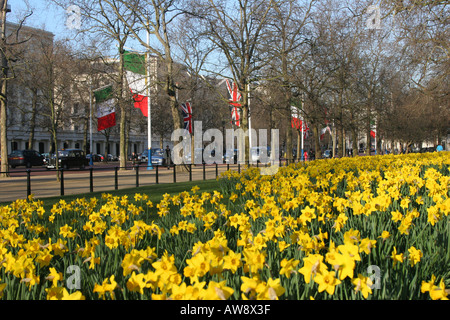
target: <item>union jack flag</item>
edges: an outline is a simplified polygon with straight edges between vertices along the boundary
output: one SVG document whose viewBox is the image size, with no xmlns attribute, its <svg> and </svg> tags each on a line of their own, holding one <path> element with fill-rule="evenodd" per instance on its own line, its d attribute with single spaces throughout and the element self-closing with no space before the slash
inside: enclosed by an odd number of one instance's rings
<svg viewBox="0 0 450 320">
<path fill-rule="evenodd" d="M 242 97 L 242 96 L 238 91 L 237 85 L 233 82 L 227 79 L 226 82 L 226 83 L 230 97 L 230 105 L 237 107 L 241 107 L 241 104 L 237 101 L 240 101 Z"/>
<path fill-rule="evenodd" d="M 184 102 L 186 103 L 181 104 L 181 109 L 183 117 L 184 123 L 184 128 L 189 131 L 190 134 L 192 134 L 192 108 L 189 102 Z"/>
<path fill-rule="evenodd" d="M 232 121 L 236 126 L 240 127 L 240 117 L 239 108 L 237 107 L 232 107 L 231 113 Z"/>
</svg>

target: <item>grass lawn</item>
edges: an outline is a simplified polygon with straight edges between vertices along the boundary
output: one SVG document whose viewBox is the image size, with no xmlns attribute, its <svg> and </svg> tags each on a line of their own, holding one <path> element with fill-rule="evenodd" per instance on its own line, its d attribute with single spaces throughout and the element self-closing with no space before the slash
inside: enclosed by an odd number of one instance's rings
<svg viewBox="0 0 450 320">
<path fill-rule="evenodd" d="M 127 195 L 131 200 L 136 193 L 145 194 L 149 195 L 149 200 L 156 204 L 162 199 L 164 194 L 177 194 L 184 191 L 190 191 L 192 187 L 197 186 L 200 188 L 198 192 L 211 192 L 220 189 L 218 181 L 214 179 L 209 180 L 193 181 L 173 183 L 166 183 L 148 186 L 144 186 L 136 188 L 131 188 L 118 190 L 102 191 L 72 195 L 60 196 L 41 198 L 35 198 L 36 200 L 40 200 L 44 202 L 43 206 L 47 213 L 50 211 L 54 204 L 63 199 L 68 203 L 78 198 L 84 198 L 88 199 L 96 197 L 101 199 L 101 195 L 105 193 L 120 197 Z M 0 206 L 4 206 L 10 204 L 10 202 L 2 202 Z"/>
</svg>

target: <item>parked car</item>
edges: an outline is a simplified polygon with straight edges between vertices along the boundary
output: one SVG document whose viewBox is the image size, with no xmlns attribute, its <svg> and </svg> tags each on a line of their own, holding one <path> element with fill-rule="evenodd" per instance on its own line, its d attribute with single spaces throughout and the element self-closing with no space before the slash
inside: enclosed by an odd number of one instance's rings
<svg viewBox="0 0 450 320">
<path fill-rule="evenodd" d="M 152 155 L 151 162 L 152 160 L 152 165 L 162 166 L 166 165 L 166 160 L 164 154 L 164 150 L 160 148 L 152 148 Z"/>
<path fill-rule="evenodd" d="M 422 148 L 421 151 L 421 153 L 434 152 L 436 149 L 433 147 L 425 147 L 427 148 Z"/>
<path fill-rule="evenodd" d="M 13 169 L 17 166 L 24 166 L 28 168 L 30 168 L 33 166 L 43 166 L 44 164 L 44 158 L 41 154 L 34 150 L 15 150 L 8 156 L 8 160 L 9 164 Z"/>
<path fill-rule="evenodd" d="M 98 154 L 92 154 L 93 163 L 94 162 L 98 162 L 102 161 L 103 158 L 104 157 Z M 87 154 L 86 157 L 89 163 L 91 156 L 91 154 Z"/>
<path fill-rule="evenodd" d="M 107 154 L 106 159 L 107 157 L 107 161 L 118 161 L 118 157 L 114 155 L 110 154 Z"/>
<path fill-rule="evenodd" d="M 83 150 L 79 149 L 67 149 L 63 150 L 58 150 L 58 160 L 60 168 L 67 169 L 77 167 L 83 169 L 89 165 L 89 161 L 85 155 Z M 54 153 L 50 159 L 49 164 L 47 164 L 47 169 L 56 168 L 56 156 Z"/>
<path fill-rule="evenodd" d="M 416 153 L 420 153 L 421 149 L 421 148 L 417 146 L 413 146 L 411 149 L 411 152 Z"/>
<path fill-rule="evenodd" d="M 205 163 L 204 154 L 204 148 L 195 148 L 194 151 L 194 159 L 193 159 L 192 158 L 190 149 L 184 156 L 184 162 L 187 163 L 192 163 L 192 159 L 194 164 L 201 164 Z M 214 155 L 212 151 L 210 156 L 214 156 L 215 152 L 213 149 L 214 153 Z M 200 161 L 201 158 L 201 163 Z"/>
<path fill-rule="evenodd" d="M 237 163 L 237 159 L 238 149 L 229 149 L 225 151 L 224 158 L 224 162 L 226 163 L 233 164 Z"/>
<path fill-rule="evenodd" d="M 164 156 L 164 150 L 159 148 L 154 148 L 156 149 L 152 149 L 152 159 L 151 157 L 152 165 L 164 166 L 166 163 Z"/>
<path fill-rule="evenodd" d="M 323 153 L 323 158 L 331 158 L 331 150 L 327 149 L 329 150 L 325 150 Z"/>
<path fill-rule="evenodd" d="M 137 163 L 146 163 L 148 162 L 148 158 L 147 155 L 148 151 L 143 151 L 145 152 L 139 153 L 137 155 Z"/>
<path fill-rule="evenodd" d="M 41 154 L 44 158 L 44 166 L 46 166 L 49 161 L 50 157 L 50 153 L 43 153 Z"/>
<path fill-rule="evenodd" d="M 160 148 L 152 148 L 152 157 L 151 162 L 152 160 L 152 165 L 162 166 L 166 164 L 165 163 L 164 150 Z M 138 154 L 138 163 L 142 164 L 143 163 L 148 163 L 148 149 L 143 152 Z"/>
<path fill-rule="evenodd" d="M 251 160 L 254 162 L 261 162 L 261 155 L 264 155 L 267 160 L 269 156 L 270 158 L 270 147 L 252 147 L 251 150 Z"/>
</svg>

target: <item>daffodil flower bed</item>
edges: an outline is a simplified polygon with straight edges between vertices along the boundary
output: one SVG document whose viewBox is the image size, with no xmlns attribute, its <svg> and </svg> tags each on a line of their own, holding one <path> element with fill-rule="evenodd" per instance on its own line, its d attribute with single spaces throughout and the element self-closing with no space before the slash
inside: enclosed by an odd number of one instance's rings
<svg viewBox="0 0 450 320">
<path fill-rule="evenodd" d="M 49 212 L 43 209 L 43 201 L 31 197 L 0 207 L 0 296 L 4 299 L 190 299 L 271 300 L 334 299 L 448 299 L 450 283 L 450 170 L 450 155 L 447 151 L 429 154 L 395 155 L 319 160 L 282 167 L 273 175 L 261 175 L 259 168 L 247 168 L 240 173 L 230 171 L 218 178 L 222 189 L 212 192 L 199 192 L 198 188 L 172 195 L 167 194 L 157 203 L 152 203 L 146 194 L 120 197 L 105 193 L 101 198 L 80 198 L 70 202 L 58 201 Z M 71 286 L 73 266 L 80 269 L 78 287 Z"/>
</svg>

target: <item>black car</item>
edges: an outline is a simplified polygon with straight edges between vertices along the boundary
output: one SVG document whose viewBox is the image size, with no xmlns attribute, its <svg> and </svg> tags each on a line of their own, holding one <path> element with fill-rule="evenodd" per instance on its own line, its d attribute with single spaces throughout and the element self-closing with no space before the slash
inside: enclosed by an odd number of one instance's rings
<svg viewBox="0 0 450 320">
<path fill-rule="evenodd" d="M 103 157 L 104 156 L 102 156 L 98 154 L 88 154 L 87 153 L 86 158 L 90 163 L 90 159 L 92 155 L 92 161 L 95 162 L 101 162 Z"/>
<path fill-rule="evenodd" d="M 44 158 L 41 154 L 34 150 L 14 150 L 8 157 L 8 161 L 11 167 L 14 168 L 17 166 L 24 166 L 28 168 L 30 168 L 33 166 L 43 166 L 44 164 Z"/>
<path fill-rule="evenodd" d="M 89 161 L 86 157 L 83 150 L 79 149 L 65 149 L 58 151 L 58 159 L 60 168 L 67 169 L 77 167 L 83 169 L 89 165 Z M 56 156 L 52 155 L 47 165 L 47 169 L 56 168 Z"/>
</svg>

